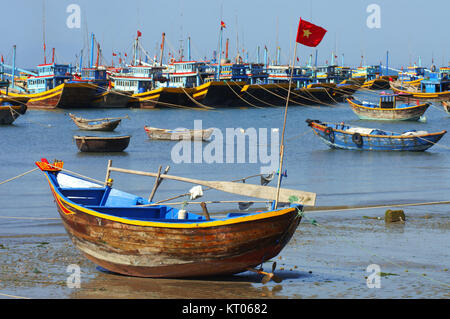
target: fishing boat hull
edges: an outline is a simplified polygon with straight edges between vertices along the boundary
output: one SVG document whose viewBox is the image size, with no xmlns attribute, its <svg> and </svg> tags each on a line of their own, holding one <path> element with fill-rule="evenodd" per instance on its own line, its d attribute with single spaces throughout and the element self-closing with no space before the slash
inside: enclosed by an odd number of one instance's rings
<svg viewBox="0 0 450 319">
<path fill-rule="evenodd" d="M 163 129 L 146 126 L 144 128 L 147 134 L 150 139 L 159 140 L 200 140 L 207 141 L 210 137 L 213 131 L 212 128 L 201 130 L 173 130 Z"/>
<path fill-rule="evenodd" d="M 194 89 L 190 88 L 184 88 L 166 87 L 163 87 L 146 92 L 134 94 L 132 95 L 132 99 L 131 106 L 137 108 L 151 109 L 156 108 L 178 108 L 191 107 L 195 105 L 194 100 L 191 95 L 192 95 Z"/>
<path fill-rule="evenodd" d="M 331 96 L 329 99 L 337 102 L 341 102 L 345 101 L 346 98 L 351 96 L 361 87 L 358 85 L 349 83 L 345 84 L 339 83 L 341 84 L 329 83 L 314 83 L 316 84 L 312 84 L 308 85 L 308 88 L 322 87 L 328 89 Z"/>
<path fill-rule="evenodd" d="M 244 104 L 255 105 L 260 107 L 277 106 L 282 106 L 286 104 L 287 94 L 289 87 L 289 83 L 272 83 L 268 84 L 248 84 L 244 86 L 241 91 L 241 97 Z M 295 89 L 295 85 L 291 85 L 291 89 Z"/>
<path fill-rule="evenodd" d="M 90 108 L 97 89 L 95 85 L 88 83 L 66 82 L 50 90 L 43 92 L 29 95 L 29 99 L 27 103 L 28 108 L 46 109 L 61 108 Z"/>
<path fill-rule="evenodd" d="M 434 145 L 446 134 L 445 130 L 440 132 L 432 133 L 420 133 L 414 132 L 388 135 L 386 132 L 381 130 L 363 129 L 359 131 L 343 124 L 326 124 L 319 121 L 307 120 L 308 126 L 310 126 L 315 134 L 327 145 L 332 148 L 338 149 L 353 150 L 382 151 L 425 151 Z"/>
<path fill-rule="evenodd" d="M 351 99 L 347 99 L 347 101 L 350 105 L 353 111 L 360 119 L 371 120 L 391 120 L 398 121 L 402 120 L 417 121 L 423 115 L 430 105 L 429 103 L 426 103 L 408 107 L 399 108 L 395 108 L 367 107 L 358 103 Z"/>
<path fill-rule="evenodd" d="M 179 210 L 166 206 L 140 207 L 139 204 L 146 204 L 147 200 L 122 192 L 128 200 L 129 204 L 125 206 L 116 205 L 108 207 L 109 197 L 114 191 L 107 187 L 75 188 L 61 187 L 57 181 L 61 173 L 54 171 L 45 171 L 60 216 L 66 230 L 76 247 L 91 261 L 109 271 L 129 276 L 179 278 L 233 274 L 245 271 L 250 267 L 255 267 L 279 254 L 292 237 L 301 220 L 301 205 L 272 211 L 249 214 L 228 214 L 226 218 L 206 220 L 202 215 L 192 220 L 176 219 Z M 108 199 L 104 203 L 105 193 L 109 191 Z M 158 222 L 162 214 L 168 218 Z"/>
<path fill-rule="evenodd" d="M 125 150 L 128 146 L 130 141 L 131 136 L 125 136 L 105 137 L 83 136 L 74 136 L 75 141 L 78 148 L 81 152 L 121 152 Z"/>
<path fill-rule="evenodd" d="M 375 79 L 366 81 L 363 83 L 362 88 L 373 90 L 386 90 L 390 88 L 390 84 L 388 79 L 380 78 Z"/>
<path fill-rule="evenodd" d="M 124 108 L 128 106 L 131 100 L 131 94 L 114 90 L 109 90 L 96 94 L 94 97 L 91 104 L 93 108 Z"/>
<path fill-rule="evenodd" d="M 22 104 L 23 105 L 4 105 L 4 103 L 2 103 L 2 98 L 0 98 L 0 125 L 9 125 L 13 123 L 19 116 L 25 114 L 27 109 L 26 105 Z"/>
<path fill-rule="evenodd" d="M 239 82 L 233 81 L 210 81 L 194 88 L 193 95 L 192 95 L 195 100 L 205 106 L 212 107 L 225 107 L 248 106 L 248 104 L 243 101 L 240 96 L 241 90 L 247 83 L 240 81 Z"/>
<path fill-rule="evenodd" d="M 298 88 L 291 91 L 289 101 L 289 105 L 301 105 L 299 106 L 308 105 L 317 105 L 322 106 L 331 105 L 337 103 L 341 94 L 337 95 L 332 93 L 330 88 L 320 87 L 309 87 L 311 88 L 305 87 L 307 88 Z"/>
</svg>

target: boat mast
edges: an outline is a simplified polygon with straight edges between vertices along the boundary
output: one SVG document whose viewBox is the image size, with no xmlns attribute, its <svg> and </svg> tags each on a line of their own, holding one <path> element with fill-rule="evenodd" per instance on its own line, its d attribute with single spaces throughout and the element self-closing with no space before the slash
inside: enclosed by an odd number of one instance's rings
<svg viewBox="0 0 450 319">
<path fill-rule="evenodd" d="M 163 31 L 162 36 L 161 50 L 160 53 L 160 66 L 164 65 L 163 64 L 163 55 L 165 40 L 165 34 Z"/>
<path fill-rule="evenodd" d="M 217 72 L 217 80 L 220 80 L 221 65 L 222 55 L 222 39 L 223 27 L 221 24 L 220 31 L 220 43 L 219 58 Z"/>
<path fill-rule="evenodd" d="M 91 44 L 90 61 L 90 68 L 93 68 L 93 61 L 94 57 L 93 59 L 94 51 L 94 35 L 95 34 L 91 33 Z"/>
<path fill-rule="evenodd" d="M 45 0 L 43 2 L 43 46 L 44 60 L 44 64 L 46 64 L 46 52 L 45 35 Z"/>
</svg>

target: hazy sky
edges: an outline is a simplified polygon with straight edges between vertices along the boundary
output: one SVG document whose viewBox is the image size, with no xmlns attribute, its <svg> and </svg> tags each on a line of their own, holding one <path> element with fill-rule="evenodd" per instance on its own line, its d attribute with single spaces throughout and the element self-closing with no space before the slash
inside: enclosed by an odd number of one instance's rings
<svg viewBox="0 0 450 319">
<path fill-rule="evenodd" d="M 191 36 L 191 54 L 193 59 L 211 58 L 213 50 L 218 50 L 220 23 L 222 19 L 226 24 L 223 35 L 223 48 L 227 37 L 230 41 L 229 50 L 231 58 L 236 55 L 237 45 L 248 53 L 250 61 L 257 61 L 257 46 L 261 48 L 261 60 L 264 46 L 268 47 L 270 57 L 274 59 L 277 44 L 281 47 L 281 62 L 287 64 L 293 52 L 299 17 L 328 29 L 321 44 L 317 47 L 319 65 L 331 60 L 332 50 L 337 52 L 339 64 L 344 53 L 344 65 L 359 66 L 363 54 L 365 64 L 386 63 L 386 50 L 389 50 L 389 65 L 395 67 L 417 62 L 420 55 L 423 65 L 430 66 L 433 57 L 437 66 L 447 65 L 450 60 L 450 46 L 448 28 L 450 0 L 340 0 L 229 0 L 225 1 L 203 0 L 176 0 L 172 1 L 136 0 L 19 0 L 13 1 L 1 0 L 1 9 L 11 14 L 2 14 L 3 31 L 0 40 L 0 52 L 10 64 L 12 60 L 12 45 L 17 44 L 17 66 L 25 68 L 32 68 L 43 62 L 43 27 L 45 23 L 45 37 L 48 60 L 51 56 L 51 48 L 56 47 L 56 61 L 62 63 L 78 63 L 80 51 L 84 48 L 83 62 L 87 63 L 90 32 L 94 33 L 101 46 L 104 58 L 110 63 L 113 52 L 132 53 L 132 44 L 138 30 L 142 31 L 141 44 L 150 54 L 159 56 L 159 48 L 162 32 L 166 33 L 166 55 L 169 50 L 177 54 L 182 43 L 186 54 L 187 37 Z M 67 12 L 67 7 L 74 3 L 80 7 L 80 27 L 69 28 L 67 22 L 73 11 Z M 377 12 L 366 10 L 372 3 L 379 7 L 379 28 L 368 28 L 367 19 Z M 302 65 L 314 49 L 299 45 L 297 50 Z"/>
</svg>

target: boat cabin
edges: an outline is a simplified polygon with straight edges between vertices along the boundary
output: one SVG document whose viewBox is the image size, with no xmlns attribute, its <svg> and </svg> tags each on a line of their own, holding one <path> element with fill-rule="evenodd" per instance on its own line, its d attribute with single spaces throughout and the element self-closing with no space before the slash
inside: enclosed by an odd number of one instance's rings
<svg viewBox="0 0 450 319">
<path fill-rule="evenodd" d="M 441 68 L 439 73 L 430 73 L 429 77 L 421 81 L 420 88 L 421 92 L 428 93 L 436 93 L 448 91 L 450 90 L 450 80 L 449 76 L 450 72 L 450 68 Z"/>
<path fill-rule="evenodd" d="M 269 65 L 266 71 L 268 75 L 267 80 L 268 83 L 287 83 L 290 81 L 291 71 L 291 67 L 286 65 L 280 66 L 282 65 Z M 292 83 L 295 83 L 297 87 L 305 87 L 312 82 L 310 70 L 312 69 L 307 68 L 303 68 L 299 66 L 294 66 L 292 77 Z"/>
<path fill-rule="evenodd" d="M 140 65 L 136 66 L 130 66 L 127 68 L 122 69 L 120 73 L 114 73 L 111 77 L 114 82 L 114 86 L 116 90 L 131 92 L 135 93 L 133 94 L 149 91 L 157 87 L 156 82 L 165 80 L 162 75 L 162 71 L 165 67 L 153 66 L 149 66 Z"/>
<path fill-rule="evenodd" d="M 247 73 L 250 84 L 265 84 L 267 83 L 268 75 L 265 69 L 264 64 L 260 63 L 251 63 L 250 62 L 248 70 L 247 68 Z"/>
<path fill-rule="evenodd" d="M 69 64 L 61 64 L 52 63 L 48 64 L 37 65 L 37 76 L 32 76 L 27 79 L 27 88 L 30 93 L 38 93 L 46 91 L 54 88 L 72 79 L 72 71 L 73 67 Z"/>
<path fill-rule="evenodd" d="M 201 84 L 200 73 L 200 68 L 206 63 L 195 61 L 177 61 L 172 63 L 170 70 L 166 75 L 169 80 L 160 86 L 173 87 L 179 87 L 190 88 L 198 86 Z"/>
</svg>

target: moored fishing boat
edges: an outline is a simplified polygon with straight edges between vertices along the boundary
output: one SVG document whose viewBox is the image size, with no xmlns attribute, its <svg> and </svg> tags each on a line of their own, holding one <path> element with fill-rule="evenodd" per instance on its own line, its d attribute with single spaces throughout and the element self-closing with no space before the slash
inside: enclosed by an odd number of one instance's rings
<svg viewBox="0 0 450 319">
<path fill-rule="evenodd" d="M 150 139 L 161 140 L 201 140 L 205 141 L 208 140 L 213 132 L 213 128 L 196 130 L 190 130 L 186 129 L 182 130 L 176 130 L 164 129 L 146 126 L 144 128 L 147 134 Z"/>
<path fill-rule="evenodd" d="M 415 86 L 408 85 L 404 85 L 400 82 L 391 82 L 390 86 L 393 91 L 398 94 L 410 94 L 416 99 L 424 101 L 443 101 L 450 100 L 450 80 L 449 76 L 450 72 L 450 68 L 440 68 L 439 73 L 431 73 L 425 78 L 421 80 L 419 85 Z"/>
<path fill-rule="evenodd" d="M 418 131 L 414 130 L 401 133 L 396 133 L 384 130 L 349 126 L 344 123 L 329 123 L 308 119 L 306 121 L 316 135 L 327 145 L 332 148 L 351 150 L 389 151 L 424 151 L 436 144 L 447 132 L 444 130 L 439 132 L 429 133 L 425 131 Z"/>
<path fill-rule="evenodd" d="M 74 136 L 75 141 L 78 148 L 81 152 L 122 152 L 128 147 L 131 136 L 110 136 L 106 137 L 96 136 Z"/>
<path fill-rule="evenodd" d="M 245 82 L 241 81 L 209 81 L 195 87 L 193 91 L 192 96 L 195 100 L 203 105 L 211 107 L 219 107 L 242 106 L 247 106 L 245 102 L 239 97 L 241 90 L 246 84 Z"/>
<path fill-rule="evenodd" d="M 37 76 L 32 76 L 27 79 L 27 86 L 30 93 L 26 95 L 29 99 L 27 103 L 27 107 L 32 108 L 89 108 L 96 91 L 96 86 L 89 83 L 82 83 L 72 82 L 72 66 L 64 64 L 57 64 L 53 62 L 49 64 L 38 65 L 37 69 L 38 71 Z"/>
<path fill-rule="evenodd" d="M 26 105 L 24 104 L 15 104 L 15 105 L 9 102 L 8 99 L 4 99 L 1 95 L 0 97 L 0 124 L 3 125 L 7 125 L 11 124 L 21 115 L 25 114 L 27 109 Z"/>
<path fill-rule="evenodd" d="M 365 101 L 360 101 L 354 98 L 348 98 L 347 100 L 353 111 L 360 119 L 379 120 L 419 120 L 422 115 L 423 115 L 430 105 L 429 103 L 425 103 L 414 105 L 408 102 L 412 95 L 384 94 L 380 96 L 379 103 L 373 103 Z"/>
<path fill-rule="evenodd" d="M 169 206 L 153 203 L 141 197 L 112 188 L 112 180 L 108 178 L 111 171 L 123 172 L 185 181 L 195 183 L 209 183 L 209 182 L 121 169 L 108 166 L 106 184 L 99 183 L 65 172 L 61 161 L 50 165 L 47 160 L 43 159 L 36 163 L 46 176 L 64 226 L 74 245 L 90 260 L 103 268 L 116 273 L 130 276 L 175 278 L 233 274 L 245 271 L 275 257 L 287 244 L 293 235 L 301 220 L 302 204 L 293 204 L 289 207 L 271 209 L 254 213 L 229 213 L 224 216 L 211 218 L 207 212 L 206 205 L 202 205 L 206 216 L 195 214 Z M 229 182 L 227 183 L 244 190 L 251 185 Z M 270 189 L 266 186 L 252 185 L 259 189 Z M 314 200 L 309 199 L 304 204 L 313 204 Z M 288 197 L 282 196 L 280 202 Z M 227 182 L 215 182 L 221 185 Z"/>
<path fill-rule="evenodd" d="M 69 115 L 78 128 L 82 130 L 99 131 L 112 131 L 121 123 L 121 119 L 128 118 L 128 116 L 119 118 L 108 118 L 90 119 L 86 119 L 78 117 L 73 114 L 69 113 Z"/>
</svg>

